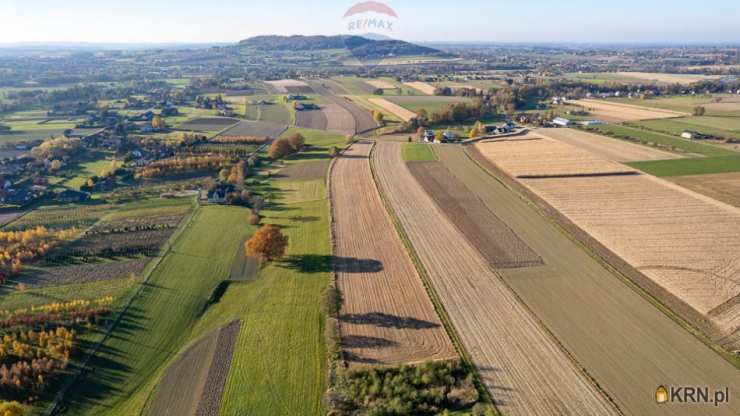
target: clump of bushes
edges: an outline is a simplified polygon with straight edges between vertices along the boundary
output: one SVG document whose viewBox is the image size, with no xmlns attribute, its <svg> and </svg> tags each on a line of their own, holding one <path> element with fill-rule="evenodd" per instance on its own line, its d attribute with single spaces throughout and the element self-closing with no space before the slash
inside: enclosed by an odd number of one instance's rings
<svg viewBox="0 0 740 416">
<path fill-rule="evenodd" d="M 329 415 L 340 416 L 359 414 L 378 416 L 423 415 L 437 415 L 446 411 L 475 409 L 480 416 L 488 416 L 485 411 L 491 407 L 479 402 L 481 398 L 473 380 L 473 376 L 459 360 L 441 362 L 432 362 L 414 366 L 403 366 L 391 368 L 373 368 L 349 370 L 342 374 L 336 386 L 328 391 L 325 397 L 325 402 L 330 411 Z"/>
<path fill-rule="evenodd" d="M 268 151 L 268 155 L 271 159 L 276 160 L 300 151 L 305 147 L 305 138 L 300 133 L 296 133 L 287 138 L 281 138 L 273 141 Z"/>
</svg>

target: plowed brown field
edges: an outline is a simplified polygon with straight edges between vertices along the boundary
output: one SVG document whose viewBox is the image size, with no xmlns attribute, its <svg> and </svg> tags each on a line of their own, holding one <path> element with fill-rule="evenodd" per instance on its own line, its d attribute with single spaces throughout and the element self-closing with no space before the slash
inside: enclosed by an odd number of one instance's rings
<svg viewBox="0 0 740 416">
<path fill-rule="evenodd" d="M 404 228 L 465 347 L 499 409 L 506 415 L 610 415 L 617 414 L 612 406 L 578 369 L 476 250 L 454 226 L 415 180 L 402 160 L 399 143 L 378 143 L 372 162 L 380 185 Z"/>
<path fill-rule="evenodd" d="M 326 128 L 327 130 L 336 131 L 346 135 L 355 135 L 355 120 L 351 113 L 337 104 L 331 103 L 333 104 L 328 104 L 322 105 L 322 111 L 327 120 Z"/>
<path fill-rule="evenodd" d="M 740 171 L 733 173 L 726 173 L 680 176 L 665 178 L 672 182 L 676 183 L 688 189 L 734 206 L 740 208 Z"/>
<path fill-rule="evenodd" d="M 386 211 L 373 181 L 368 158 L 372 144 L 361 142 L 355 144 L 336 161 L 331 173 L 331 189 L 337 277 L 337 284 L 343 295 L 343 303 L 339 319 L 342 344 L 346 360 L 352 365 L 414 363 L 424 361 L 454 358 L 457 354 L 442 325 L 409 256 Z"/>
<path fill-rule="evenodd" d="M 455 225 L 480 252 L 491 265 L 497 268 L 516 268 L 541 265 L 543 260 L 518 237 L 514 232 L 483 204 L 479 198 L 474 194 L 443 165 L 437 162 L 414 162 L 408 164 L 409 169 L 416 179 Z"/>
</svg>

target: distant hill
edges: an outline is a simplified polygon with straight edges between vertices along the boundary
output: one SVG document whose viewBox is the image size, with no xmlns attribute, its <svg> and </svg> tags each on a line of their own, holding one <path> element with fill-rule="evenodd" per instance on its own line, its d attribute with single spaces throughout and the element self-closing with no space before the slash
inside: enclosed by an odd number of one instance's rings
<svg viewBox="0 0 740 416">
<path fill-rule="evenodd" d="M 391 56 L 448 56 L 444 52 L 431 48 L 417 45 L 403 41 L 390 39 L 370 39 L 365 37 L 344 35 L 328 36 L 304 36 L 300 35 L 288 36 L 259 36 L 239 41 L 239 47 L 254 49 L 262 51 L 315 51 L 335 49 L 348 49 L 354 56 L 365 58 L 383 58 Z"/>
</svg>

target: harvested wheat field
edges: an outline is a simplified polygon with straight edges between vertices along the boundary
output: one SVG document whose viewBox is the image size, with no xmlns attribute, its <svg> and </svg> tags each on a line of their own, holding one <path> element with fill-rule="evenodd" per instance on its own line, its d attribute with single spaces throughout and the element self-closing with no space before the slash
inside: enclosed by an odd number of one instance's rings
<svg viewBox="0 0 740 416">
<path fill-rule="evenodd" d="M 740 208 L 740 172 L 734 172 L 732 173 L 708 174 L 670 177 L 666 178 L 672 182 L 698 193 L 728 204 Z"/>
<path fill-rule="evenodd" d="M 707 315 L 714 309 L 740 294 L 740 210 L 715 201 L 648 175 L 634 175 L 620 177 L 549 179 L 524 180 L 524 184 L 586 232 L 632 266 L 703 315 Z M 731 310 L 711 320 L 724 332 L 732 332 L 740 326 L 740 304 Z"/>
<path fill-rule="evenodd" d="M 400 145 L 396 143 L 380 142 L 373 154 L 372 161 L 380 186 L 408 236 L 465 347 L 498 408 L 506 415 L 604 415 L 617 414 L 611 405 L 567 356 L 527 310 L 475 249 L 446 217 L 413 177 L 401 158 Z"/>
<path fill-rule="evenodd" d="M 623 162 L 676 159 L 685 157 L 685 156 L 625 141 L 583 131 L 577 129 L 563 128 L 537 129 L 536 134 L 551 138 L 575 147 L 588 151 L 597 156 L 612 161 Z"/>
<path fill-rule="evenodd" d="M 635 121 L 653 119 L 658 119 L 680 117 L 688 116 L 690 114 L 670 110 L 644 107 L 628 104 L 598 100 L 588 99 L 570 101 L 567 103 L 583 107 L 595 117 L 603 120 L 612 122 Z"/>
<path fill-rule="evenodd" d="M 421 82 L 417 81 L 415 82 L 405 82 L 404 84 L 417 90 L 425 94 L 430 95 L 434 95 L 436 88 L 435 86 L 425 82 Z"/>
<path fill-rule="evenodd" d="M 355 144 L 336 161 L 331 173 L 331 192 L 334 223 L 335 263 L 338 288 L 342 291 L 343 302 L 339 317 L 341 340 L 345 358 L 351 366 L 374 364 L 387 365 L 455 358 L 457 354 L 440 321 L 417 272 L 386 211 L 374 184 L 368 160 L 371 144 L 360 142 Z"/>
<path fill-rule="evenodd" d="M 308 93 L 312 93 L 313 91 L 309 85 L 305 82 L 301 80 L 287 79 L 282 80 L 268 81 L 264 81 L 268 85 L 278 93 L 303 94 Z"/>
<path fill-rule="evenodd" d="M 392 83 L 388 81 L 379 79 L 368 79 L 370 80 L 365 80 L 365 82 L 375 88 L 380 89 L 394 89 L 398 88 Z"/>
<path fill-rule="evenodd" d="M 441 163 L 489 209 L 544 260 L 544 266 L 535 267 L 496 269 L 519 297 L 618 406 L 624 415 L 694 416 L 695 408 L 685 406 L 660 406 L 644 394 L 659 385 L 733 385 L 737 375 L 737 369 L 672 320 L 611 272 L 563 232 L 511 187 L 516 181 L 498 172 L 495 177 L 472 161 L 461 146 L 437 146 L 435 150 Z M 728 416 L 737 413 L 740 402 L 734 407 L 714 408 L 706 414 Z"/>
<path fill-rule="evenodd" d="M 369 131 L 378 127 L 369 111 L 361 107 L 346 97 L 340 96 L 335 94 L 330 86 L 332 84 L 323 80 L 311 81 L 310 85 L 315 92 L 321 95 L 335 104 L 341 107 L 351 114 L 355 122 L 355 133 L 360 133 Z"/>
<path fill-rule="evenodd" d="M 587 151 L 550 138 L 545 138 L 536 131 L 514 139 L 493 141 L 482 143 L 478 147 L 481 153 L 492 160 L 509 174 L 515 177 L 545 177 L 632 174 L 635 170 L 621 164 L 602 159 Z"/>
<path fill-rule="evenodd" d="M 617 72 L 616 75 L 630 77 L 650 81 L 654 81 L 664 83 L 673 84 L 677 83 L 686 85 L 705 80 L 717 79 L 721 76 L 712 75 L 690 74 L 679 74 L 657 73 L 635 72 Z"/>
<path fill-rule="evenodd" d="M 336 131 L 346 135 L 354 135 L 356 130 L 355 120 L 351 113 L 344 108 L 334 103 L 322 105 L 322 109 L 321 109 L 327 121 L 326 129 L 332 131 Z"/>
<path fill-rule="evenodd" d="M 529 267 L 543 264 L 541 258 L 522 241 L 518 237 L 514 232 L 483 204 L 479 198 L 474 194 L 442 164 L 437 162 L 413 162 L 408 164 L 409 169 L 415 178 L 460 231 L 491 265 L 498 269 Z"/>
<path fill-rule="evenodd" d="M 413 112 L 401 106 L 383 98 L 369 98 L 368 101 L 375 105 L 380 107 L 401 119 L 403 121 L 408 121 L 416 117 L 416 113 Z"/>
</svg>

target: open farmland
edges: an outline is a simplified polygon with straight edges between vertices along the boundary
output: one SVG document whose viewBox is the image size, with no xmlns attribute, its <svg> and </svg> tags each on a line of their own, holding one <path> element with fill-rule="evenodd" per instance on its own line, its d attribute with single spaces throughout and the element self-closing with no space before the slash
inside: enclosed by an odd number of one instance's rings
<svg viewBox="0 0 740 416">
<path fill-rule="evenodd" d="M 192 221 L 152 273 L 151 277 L 109 338 L 90 364 L 94 369 L 95 377 L 87 377 L 76 384 L 66 399 L 78 414 L 96 414 L 127 415 L 139 413 L 158 379 L 157 375 L 166 361 L 176 354 L 187 339 L 191 326 L 198 320 L 208 302 L 208 295 L 221 279 L 227 276 L 233 260 L 233 248 L 242 242 L 249 230 L 245 228 L 235 229 L 234 225 L 243 219 L 244 211 L 238 208 L 206 207 L 198 210 Z"/>
<path fill-rule="evenodd" d="M 237 124 L 221 133 L 222 136 L 263 136 L 273 138 L 279 137 L 281 133 L 287 129 L 287 125 L 269 122 L 265 122 L 242 120 Z"/>
<path fill-rule="evenodd" d="M 198 118 L 191 119 L 179 125 L 177 129 L 185 130 L 205 132 L 220 131 L 239 122 L 239 119 L 218 117 L 196 117 Z"/>
<path fill-rule="evenodd" d="M 500 140 L 486 143 L 478 148 L 482 153 L 493 160 L 504 170 L 511 175 L 517 177 L 547 177 L 626 174 L 636 173 L 633 169 L 620 164 L 602 159 L 585 150 L 571 146 L 556 140 L 543 137 L 536 132 L 532 132 L 527 135 L 507 140 Z"/>
<path fill-rule="evenodd" d="M 469 103 L 470 99 L 465 97 L 443 96 L 436 96 L 432 97 L 422 96 L 391 96 L 386 99 L 391 102 L 413 112 L 421 109 L 425 109 L 429 113 L 439 112 L 445 110 L 451 105 L 459 103 Z"/>
<path fill-rule="evenodd" d="M 298 127 L 320 130 L 326 130 L 328 123 L 326 114 L 321 109 L 315 109 L 311 110 L 295 111 L 295 125 Z"/>
<path fill-rule="evenodd" d="M 410 171 L 428 195 L 432 196 L 437 204 L 450 220 L 491 265 L 498 269 L 528 267 L 542 265 L 542 259 L 522 241 L 518 238 L 516 234 L 492 212 L 461 182 L 454 177 L 442 164 L 434 162 L 416 162 L 408 165 Z"/>
<path fill-rule="evenodd" d="M 576 105 L 583 107 L 593 116 L 606 121 L 617 122 L 680 117 L 687 116 L 687 113 L 655 108 L 651 108 L 627 104 L 599 100 L 587 99 L 576 100 L 568 101 L 569 104 Z"/>
<path fill-rule="evenodd" d="M 417 90 L 420 91 L 425 94 L 430 95 L 434 95 L 436 88 L 435 86 L 428 83 L 416 81 L 417 82 L 405 82 L 404 84 Z"/>
<path fill-rule="evenodd" d="M 722 139 L 735 139 L 740 141 L 740 111 L 736 117 L 716 116 L 688 117 L 656 120 L 648 120 L 632 123 L 630 124 L 645 128 L 674 135 L 679 136 L 685 131 L 694 131 L 713 136 Z M 735 144 L 740 150 L 740 144 Z"/>
<path fill-rule="evenodd" d="M 658 73 L 636 72 L 616 72 L 616 75 L 626 77 L 630 77 L 646 81 L 650 81 L 668 84 L 673 84 L 677 83 L 686 85 L 705 80 L 710 80 L 719 78 L 720 76 L 692 74 L 678 74 Z"/>
<path fill-rule="evenodd" d="M 713 336 L 712 328 L 695 319 L 697 314 L 709 319 L 721 334 L 728 335 L 740 328 L 738 305 L 732 306 L 732 299 L 740 293 L 740 259 L 736 256 L 740 246 L 740 210 L 715 201 L 648 175 L 523 179 L 523 184 L 606 248 L 648 278 L 638 283 L 664 302 L 672 306 Z M 480 153 L 508 172 L 506 159 L 500 159 L 488 149 L 500 143 L 477 144 Z M 532 150 L 524 146 L 518 149 L 521 155 L 528 156 Z M 728 301 L 731 307 L 721 308 Z"/>
<path fill-rule="evenodd" d="M 571 361 L 486 262 L 420 187 L 402 161 L 399 143 L 378 143 L 372 161 L 376 178 L 426 270 L 429 278 L 480 375 L 500 411 L 508 415 L 597 414 L 602 415 L 617 414 L 608 402 Z"/>
<path fill-rule="evenodd" d="M 237 338 L 241 328 L 241 322 L 237 320 L 221 328 L 218 332 L 218 336 L 215 348 L 205 382 L 203 391 L 195 415 L 198 416 L 218 416 L 220 412 L 223 393 L 226 381 L 230 368 Z"/>
<path fill-rule="evenodd" d="M 691 190 L 717 200 L 734 206 L 740 208 L 740 172 L 734 172 L 732 173 L 706 174 L 698 175 L 676 176 L 667 179 L 672 182 Z"/>
<path fill-rule="evenodd" d="M 270 81 L 265 81 L 266 84 L 273 88 L 276 92 L 280 93 L 299 94 L 309 94 L 313 92 L 311 88 L 305 81 L 299 80 L 287 79 L 282 80 Z"/>
<path fill-rule="evenodd" d="M 404 121 L 408 121 L 416 117 L 416 113 L 407 109 L 384 98 L 369 98 L 368 101 L 380 107 L 394 115 Z"/>
<path fill-rule="evenodd" d="M 389 365 L 455 358 L 456 354 L 406 250 L 395 230 L 375 187 L 369 165 L 370 143 L 360 142 L 352 145 L 334 164 L 331 175 L 331 190 L 334 225 L 335 254 L 334 264 L 337 274 L 337 285 L 342 293 L 343 303 L 339 316 L 340 334 L 346 360 L 352 365 L 382 364 Z"/>
<path fill-rule="evenodd" d="M 396 89 L 397 87 L 395 84 L 389 81 L 381 79 L 370 79 L 365 81 L 368 84 L 375 88 L 380 89 L 386 90 L 387 89 Z"/>
<path fill-rule="evenodd" d="M 496 269 L 518 296 L 617 405 L 624 415 L 694 416 L 695 408 L 688 406 L 661 407 L 644 395 L 660 384 L 680 385 L 687 383 L 714 385 L 732 385 L 737 369 L 672 320 L 588 253 L 517 192 L 517 182 L 499 171 L 488 172 L 472 161 L 460 146 L 437 146 L 436 151 L 440 160 L 455 179 L 461 182 L 523 241 L 545 261 L 540 267 Z M 706 414 L 729 415 L 736 410 L 712 408 Z"/>
<path fill-rule="evenodd" d="M 590 133 L 578 129 L 560 128 L 558 129 L 540 129 L 536 131 L 536 134 L 551 138 L 559 141 L 588 151 L 599 157 L 612 161 L 623 162 L 655 160 L 674 159 L 685 157 L 682 155 L 640 145 L 631 143 L 621 140 Z"/>
<path fill-rule="evenodd" d="M 325 86 L 323 80 L 318 81 L 312 81 L 310 84 L 314 91 L 335 104 L 338 105 L 350 113 L 354 119 L 355 123 L 355 133 L 363 133 L 374 129 L 378 127 L 373 118 L 370 112 L 363 108 L 346 97 L 340 96 L 333 93 L 331 89 Z"/>
<path fill-rule="evenodd" d="M 355 122 L 354 118 L 350 112 L 337 104 L 332 103 L 330 104 L 325 104 L 321 106 L 321 110 L 327 120 L 326 125 L 326 130 L 336 131 L 346 135 L 354 135 L 356 130 Z"/>
</svg>

